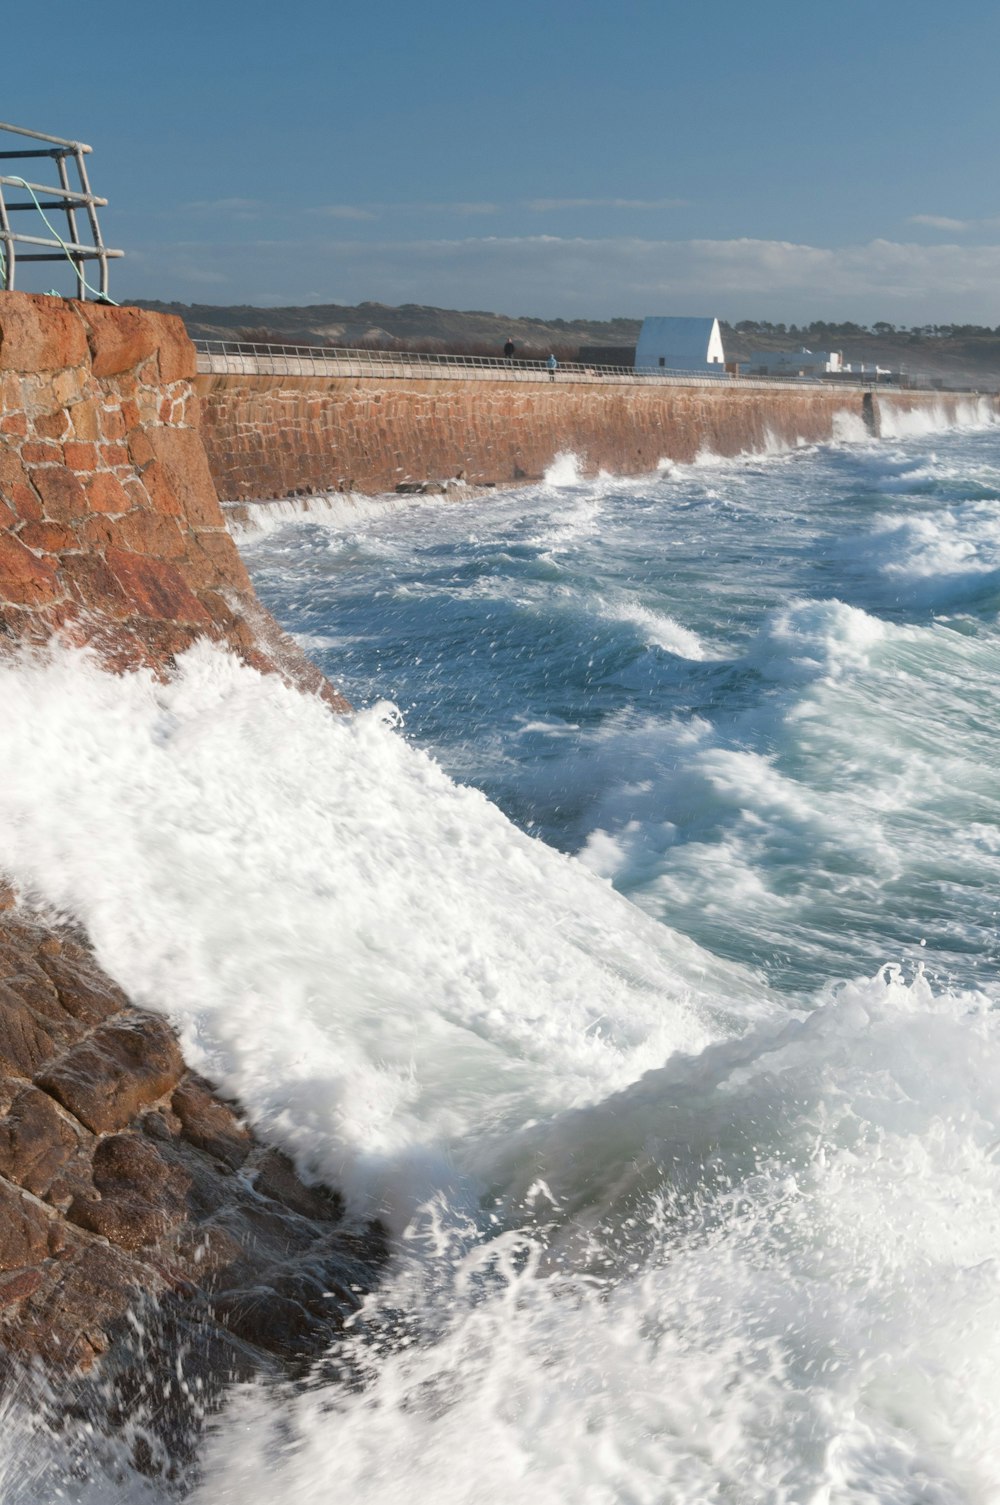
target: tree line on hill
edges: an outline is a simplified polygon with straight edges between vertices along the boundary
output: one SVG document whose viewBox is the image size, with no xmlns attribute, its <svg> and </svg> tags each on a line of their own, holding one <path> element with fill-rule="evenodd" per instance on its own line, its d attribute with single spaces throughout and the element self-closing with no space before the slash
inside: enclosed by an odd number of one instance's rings
<svg viewBox="0 0 1000 1505">
<path fill-rule="evenodd" d="M 872 335 L 882 337 L 907 336 L 911 339 L 993 338 L 1000 336 L 1000 325 L 995 328 L 970 324 L 932 324 L 909 326 L 895 324 L 880 320 L 869 325 L 847 322 L 814 321 L 806 325 L 789 324 L 755 320 L 742 320 L 730 326 L 736 334 L 808 342 L 818 345 L 828 342 Z"/>
</svg>

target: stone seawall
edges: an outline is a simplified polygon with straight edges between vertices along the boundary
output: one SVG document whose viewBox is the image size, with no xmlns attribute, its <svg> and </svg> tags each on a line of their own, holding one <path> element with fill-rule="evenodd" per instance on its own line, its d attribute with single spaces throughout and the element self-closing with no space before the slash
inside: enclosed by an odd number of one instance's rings
<svg viewBox="0 0 1000 1505">
<path fill-rule="evenodd" d="M 387 491 L 408 480 L 445 479 L 462 471 L 471 484 L 511 484 L 539 477 L 561 451 L 575 452 L 586 471 L 637 474 L 652 471 L 663 458 L 685 463 L 704 450 L 726 456 L 831 439 L 846 424 L 863 433 L 863 393 L 855 388 L 777 388 L 526 383 L 498 380 L 200 375 L 195 383 L 202 400 L 204 441 L 220 498 L 227 502 L 285 496 L 298 490 Z M 954 408 L 959 399 L 939 394 L 878 395 L 877 403 Z"/>
<path fill-rule="evenodd" d="M 304 688 L 321 691 L 343 706 L 316 669 L 261 609 L 223 517 L 199 431 L 199 400 L 193 388 L 196 354 L 179 320 L 141 311 L 15 293 L 0 294 L 0 641 L 45 642 L 55 633 L 68 642 L 90 644 L 115 668 L 168 667 L 174 655 L 203 635 L 225 643 L 258 668 L 278 670 Z"/>
</svg>

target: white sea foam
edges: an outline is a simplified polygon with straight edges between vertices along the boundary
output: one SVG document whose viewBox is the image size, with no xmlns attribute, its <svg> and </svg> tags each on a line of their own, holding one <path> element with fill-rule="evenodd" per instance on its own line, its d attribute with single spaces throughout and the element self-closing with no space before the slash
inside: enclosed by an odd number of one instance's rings
<svg viewBox="0 0 1000 1505">
<path fill-rule="evenodd" d="M 887 575 L 922 580 L 946 577 L 983 575 L 1000 570 L 1000 499 L 965 503 L 960 507 L 938 508 L 933 515 L 890 516 L 879 519 L 873 529 L 872 545 L 884 555 L 881 567 Z"/>
<path fill-rule="evenodd" d="M 390 709 L 340 719 L 206 645 L 187 653 L 173 683 L 101 674 L 72 654 L 0 670 L 0 694 L 9 713 L 0 727 L 0 761 L 10 774 L 0 786 L 0 866 L 31 892 L 84 921 L 103 962 L 137 1002 L 170 1013 L 190 1061 L 245 1104 L 251 1117 L 304 1164 L 397 1220 L 489 1130 L 603 1094 L 679 1049 L 694 1049 L 718 1028 L 718 1007 L 738 975 L 650 922 L 572 861 L 519 834 L 479 793 L 456 786 L 393 730 Z"/>
<path fill-rule="evenodd" d="M 582 469 L 580 457 L 568 450 L 558 453 L 544 472 L 544 481 L 547 486 L 561 488 L 578 486 L 582 480 Z"/>
<path fill-rule="evenodd" d="M 710 656 L 695 633 L 686 628 L 668 614 L 623 597 L 601 604 L 601 615 L 607 620 L 631 624 L 639 628 L 647 642 L 681 658 L 697 662 Z"/>
<path fill-rule="evenodd" d="M 421 504 L 426 505 L 431 499 L 418 494 L 402 497 L 389 493 L 370 496 L 359 493 L 328 492 L 302 497 L 284 498 L 244 504 L 244 513 L 230 519 L 231 532 L 240 544 L 247 544 L 280 530 L 290 524 L 308 523 L 338 531 L 350 531 L 369 520 L 379 520 Z M 440 495 L 433 499 L 439 503 Z"/>
<path fill-rule="evenodd" d="M 890 394 L 878 396 L 881 434 L 883 438 L 915 438 L 942 432 L 952 428 L 971 429 L 992 426 L 997 423 L 997 413 L 991 400 L 984 396 L 969 396 L 954 400 L 953 407 L 944 401 L 932 402 L 922 401 L 919 406 L 908 409 L 894 402 Z"/>
<path fill-rule="evenodd" d="M 374 1348 L 359 1339 L 354 1359 L 368 1384 L 350 1394 L 339 1383 L 288 1398 L 254 1388 L 235 1403 L 211 1449 L 198 1503 L 234 1500 L 259 1505 L 277 1489 L 305 1505 L 328 1499 L 331 1477 L 345 1499 L 391 1505 L 417 1497 L 457 1505 L 518 1495 L 549 1505 L 575 1500 L 781 1505 L 932 1501 L 939 1505 L 987 1505 L 1000 1483 L 1000 1179 L 995 1136 L 1000 1114 L 1000 1026 L 971 999 L 936 999 L 920 978 L 908 985 L 890 974 L 840 990 L 806 1021 L 707 1052 L 704 1058 L 555 1125 L 559 1146 L 539 1133 L 533 1206 L 553 1224 L 548 1234 L 532 1225 L 485 1245 L 440 1237 L 431 1214 L 414 1233 L 424 1252 L 373 1304 L 408 1313 Z M 553 1262 L 559 1222 L 589 1186 L 591 1239 Z"/>
</svg>

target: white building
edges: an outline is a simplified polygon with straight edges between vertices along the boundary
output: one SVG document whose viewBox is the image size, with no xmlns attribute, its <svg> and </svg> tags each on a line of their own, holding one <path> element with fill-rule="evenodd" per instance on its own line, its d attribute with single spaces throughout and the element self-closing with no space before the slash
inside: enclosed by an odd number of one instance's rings
<svg viewBox="0 0 1000 1505">
<path fill-rule="evenodd" d="M 635 354 L 635 369 L 687 372 L 701 372 L 707 367 L 718 367 L 720 375 L 724 370 L 725 360 L 718 318 L 707 317 L 667 317 L 656 316 L 644 318 Z"/>
<path fill-rule="evenodd" d="M 842 353 L 838 352 L 812 352 L 804 347 L 796 351 L 757 351 L 751 353 L 747 366 L 747 375 L 810 376 L 840 372 L 844 370 Z"/>
</svg>

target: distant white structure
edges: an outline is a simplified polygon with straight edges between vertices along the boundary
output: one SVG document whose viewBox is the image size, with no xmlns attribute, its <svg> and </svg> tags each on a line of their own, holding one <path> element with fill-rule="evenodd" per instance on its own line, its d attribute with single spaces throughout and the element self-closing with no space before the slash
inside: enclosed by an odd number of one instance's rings
<svg viewBox="0 0 1000 1505">
<path fill-rule="evenodd" d="M 810 376 L 843 372 L 844 368 L 842 352 L 812 352 L 804 347 L 796 351 L 752 351 L 747 367 L 748 375 L 764 375 Z"/>
<path fill-rule="evenodd" d="M 702 371 L 706 367 L 720 367 L 720 374 L 724 371 L 725 359 L 718 318 L 708 317 L 667 317 L 656 316 L 645 318 L 641 328 L 635 355 L 635 369 L 692 372 Z"/>
</svg>

